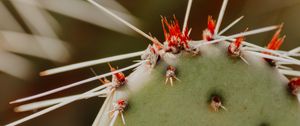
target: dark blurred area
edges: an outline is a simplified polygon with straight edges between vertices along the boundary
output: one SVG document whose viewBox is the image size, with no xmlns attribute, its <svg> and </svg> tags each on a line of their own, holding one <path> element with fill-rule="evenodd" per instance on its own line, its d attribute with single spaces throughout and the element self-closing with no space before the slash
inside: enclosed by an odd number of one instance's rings
<svg viewBox="0 0 300 126">
<path fill-rule="evenodd" d="M 13 108 L 21 104 L 9 105 L 9 101 L 39 93 L 81 80 L 94 76 L 89 68 L 85 68 L 50 76 L 42 77 L 38 75 L 39 72 L 47 69 L 74 63 L 106 57 L 120 54 L 138 51 L 145 49 L 150 42 L 145 38 L 138 34 L 132 35 L 127 35 L 116 32 L 65 16 L 59 14 L 54 12 L 49 13 L 55 17 L 62 29 L 59 33 L 59 37 L 70 45 L 72 49 L 72 57 L 68 62 L 59 64 L 44 60 L 28 56 L 23 56 L 30 59 L 37 67 L 32 78 L 25 80 L 20 79 L 4 74 L 0 73 L 0 125 L 3 125 L 34 113 L 34 112 L 15 113 Z M 300 0 L 229 0 L 229 1 L 221 27 L 221 29 L 233 21 L 241 16 L 245 16 L 244 19 L 224 34 L 229 35 L 243 31 L 246 28 L 253 29 L 276 24 L 284 23 L 283 34 L 288 35 L 281 49 L 282 50 L 289 50 L 299 46 L 300 36 L 298 35 L 300 31 Z M 188 0 L 116 0 L 130 11 L 132 15 L 138 18 L 140 23 L 138 27 L 145 32 L 150 33 L 160 40 L 164 40 L 160 19 L 160 15 L 171 18 L 174 13 L 182 24 Z M 87 100 L 81 100 L 65 106 L 47 114 L 22 124 L 28 126 L 82 126 L 91 125 L 99 110 L 104 99 L 102 98 L 92 98 Z M 202 31 L 206 28 L 207 16 L 212 15 L 216 20 L 223 0 L 194 0 L 188 26 L 192 28 L 191 38 L 197 40 L 202 38 Z M 100 84 L 99 82 L 95 81 L 75 88 L 69 89 L 37 100 L 40 100 L 70 95 L 84 92 Z M 247 41 L 255 43 L 263 46 L 267 44 L 274 32 L 269 32 L 262 34 L 246 37 Z M 104 73 L 109 71 L 107 64 L 92 66 L 98 74 Z M 130 59 L 117 62 L 112 62 L 111 64 L 120 68 L 130 65 L 133 59 Z M 14 10 L 9 1 L 5 0 L 4 3 L 12 12 Z M 24 24 L 22 20 L 18 15 L 14 15 L 20 24 Z M 28 28 L 22 25 L 29 32 Z M 117 22 L 115 19 L 110 21 Z"/>
</svg>

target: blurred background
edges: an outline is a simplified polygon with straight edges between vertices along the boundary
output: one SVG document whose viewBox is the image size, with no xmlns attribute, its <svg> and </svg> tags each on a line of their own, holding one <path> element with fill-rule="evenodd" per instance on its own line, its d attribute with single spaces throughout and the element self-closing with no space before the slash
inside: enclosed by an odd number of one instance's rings
<svg viewBox="0 0 300 126">
<path fill-rule="evenodd" d="M 34 111 L 21 113 L 15 113 L 13 109 L 20 104 L 12 105 L 7 104 L 12 100 L 36 94 L 94 76 L 89 68 L 85 68 L 50 76 L 40 77 L 39 72 L 47 69 L 79 62 L 91 60 L 121 54 L 144 50 L 150 42 L 146 39 L 129 29 L 112 18 L 83 0 L 0 0 L 0 53 L 0 91 L 0 126 L 34 113 Z M 282 50 L 290 50 L 300 45 L 300 14 L 300 0 L 230 0 L 227 7 L 221 29 L 233 21 L 241 16 L 245 16 L 243 20 L 224 34 L 229 35 L 242 31 L 246 28 L 253 29 L 276 24 L 284 23 L 283 34 L 288 35 L 281 49 Z M 160 15 L 171 18 L 174 13 L 182 24 L 188 0 L 118 0 L 114 1 L 110 0 L 98 0 L 98 2 L 104 5 L 120 15 L 130 22 L 138 27 L 145 32 L 151 34 L 160 40 L 164 39 L 160 19 Z M 78 101 L 42 116 L 22 124 L 27 126 L 53 126 L 57 125 L 74 126 L 82 126 L 91 125 L 99 110 L 104 99 L 102 98 L 90 98 L 92 99 Z M 202 31 L 206 28 L 207 17 L 211 14 L 216 20 L 223 0 L 194 0 L 188 26 L 192 28 L 191 38 L 195 40 L 201 39 L 202 35 Z M 59 97 L 84 92 L 100 84 L 96 81 L 39 99 L 40 100 Z M 247 37 L 247 41 L 255 43 L 262 46 L 266 45 L 271 38 L 274 32 L 270 32 Z M 107 64 L 92 66 L 98 74 L 110 71 Z M 121 68 L 132 64 L 132 59 L 122 61 L 110 63 Z"/>
</svg>

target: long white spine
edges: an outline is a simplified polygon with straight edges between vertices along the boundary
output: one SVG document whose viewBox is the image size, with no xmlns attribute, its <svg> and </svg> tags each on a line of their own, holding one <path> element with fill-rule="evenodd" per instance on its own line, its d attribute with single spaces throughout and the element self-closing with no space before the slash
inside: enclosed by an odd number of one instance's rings
<svg viewBox="0 0 300 126">
<path fill-rule="evenodd" d="M 228 0 L 223 0 L 222 6 L 219 14 L 215 29 L 214 33 L 217 34 L 218 34 L 219 30 L 220 27 L 224 16 L 225 11 L 227 6 Z"/>
<path fill-rule="evenodd" d="M 184 21 L 182 29 L 182 33 L 185 33 L 185 29 L 186 30 L 189 17 L 190 13 L 193 0 L 189 0 L 188 3 L 186 12 Z"/>
</svg>

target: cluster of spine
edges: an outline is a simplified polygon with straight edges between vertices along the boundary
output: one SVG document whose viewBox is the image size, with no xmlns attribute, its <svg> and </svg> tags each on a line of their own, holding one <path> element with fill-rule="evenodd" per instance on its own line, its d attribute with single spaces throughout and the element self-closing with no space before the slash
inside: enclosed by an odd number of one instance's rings
<svg viewBox="0 0 300 126">
<path fill-rule="evenodd" d="M 201 49 L 204 45 L 215 44 L 222 44 L 226 45 L 230 57 L 238 58 L 242 59 L 245 63 L 250 64 L 246 57 L 249 55 L 260 57 L 264 59 L 268 63 L 272 63 L 274 68 L 277 68 L 278 72 L 284 75 L 291 76 L 300 76 L 300 72 L 292 69 L 285 65 L 300 65 L 300 61 L 292 57 L 300 56 L 300 48 L 297 48 L 290 51 L 284 51 L 278 50 L 284 39 L 279 37 L 282 25 L 271 26 L 253 30 L 246 31 L 236 34 L 228 36 L 221 35 L 243 18 L 241 18 L 236 20 L 221 31 L 219 33 L 219 30 L 228 0 L 224 0 L 217 22 L 213 20 L 211 16 L 209 16 L 207 29 L 203 30 L 203 40 L 192 40 L 189 36 L 191 32 L 187 27 L 188 16 L 189 16 L 192 0 L 189 0 L 186 15 L 182 29 L 181 29 L 178 21 L 174 15 L 174 20 L 170 22 L 163 16 L 161 20 L 165 38 L 164 42 L 161 42 L 155 38 L 146 34 L 134 26 L 122 19 L 99 4 L 92 0 L 89 0 L 89 2 L 134 30 L 148 39 L 152 42 L 146 50 L 112 57 L 80 63 L 53 69 L 42 72 L 41 75 L 49 75 L 89 66 L 102 63 L 112 62 L 137 56 L 141 56 L 141 60 L 137 63 L 122 69 L 116 69 L 109 65 L 111 70 L 111 72 L 93 77 L 36 95 L 11 102 L 12 103 L 19 103 L 41 97 L 92 81 L 100 79 L 103 84 L 91 90 L 81 94 L 24 105 L 17 108 L 16 111 L 25 111 L 47 107 L 47 108 L 10 124 L 8 126 L 16 125 L 44 114 L 65 105 L 77 100 L 90 98 L 96 96 L 107 97 L 93 124 L 94 126 L 99 125 L 108 125 L 113 126 L 118 116 L 121 115 L 124 126 L 126 121 L 123 115 L 125 111 L 131 94 L 137 91 L 147 79 L 144 79 L 151 74 L 151 70 L 154 69 L 157 63 L 162 62 L 169 64 L 165 72 L 165 84 L 169 83 L 173 86 L 175 80 L 180 81 L 180 78 L 176 78 L 176 63 L 179 58 L 178 58 L 183 52 L 193 55 L 201 55 Z M 245 36 L 256 34 L 278 29 L 277 31 L 266 48 L 255 45 L 245 41 Z M 293 78 L 290 82 L 287 86 L 288 86 L 292 94 L 298 96 L 300 88 L 300 78 Z M 211 106 L 214 111 L 219 111 L 220 108 L 226 110 L 225 106 L 222 105 L 222 99 L 218 96 L 213 96 L 211 99 Z M 134 68 L 135 68 L 135 71 L 126 77 L 122 72 Z M 112 80 L 110 81 L 101 79 L 112 75 Z M 125 88 L 129 88 L 131 92 L 125 91 Z M 142 81 L 137 81 L 138 78 L 143 78 Z"/>
</svg>

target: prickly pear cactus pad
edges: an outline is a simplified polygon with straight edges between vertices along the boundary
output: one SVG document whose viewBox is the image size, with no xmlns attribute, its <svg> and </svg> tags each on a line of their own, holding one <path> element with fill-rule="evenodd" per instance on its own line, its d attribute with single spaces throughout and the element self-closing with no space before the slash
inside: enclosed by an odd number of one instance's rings
<svg viewBox="0 0 300 126">
<path fill-rule="evenodd" d="M 196 126 L 200 125 L 207 126 L 300 126 L 300 94 L 300 72 L 290 66 L 300 65 L 300 61 L 296 58 L 300 56 L 300 47 L 287 51 L 279 50 L 285 38 L 281 33 L 283 25 L 274 25 L 252 30 L 246 29 L 245 31 L 231 35 L 222 35 L 229 29 L 240 21 L 243 17 L 237 19 L 220 31 L 220 27 L 228 0 L 224 0 L 217 21 L 208 15 L 207 28 L 203 31 L 202 40 L 194 40 L 190 37 L 191 29 L 187 26 L 192 0 L 188 0 L 187 9 L 182 26 L 174 15 L 172 18 L 161 16 L 162 27 L 165 38 L 162 42 L 152 36 L 147 34 L 93 0 L 87 1 L 146 38 L 151 42 L 145 50 L 70 65 L 52 69 L 41 72 L 41 76 L 45 76 L 108 62 L 110 72 L 89 78 L 39 94 L 12 101 L 11 104 L 24 102 L 62 91 L 77 86 L 93 81 L 100 81 L 102 85 L 80 94 L 21 105 L 14 110 L 18 112 L 28 111 L 45 108 L 33 114 L 9 124 L 6 126 L 14 126 L 42 115 L 76 101 L 93 97 L 101 97 L 105 99 L 92 125 L 97 126 L 121 126 L 125 125 L 132 126 Z M 276 31 L 265 48 L 244 40 L 246 36 L 272 31 Z M 109 63 L 138 56 L 141 60 L 136 60 L 132 65 L 118 69 Z M 126 75 L 122 72 L 133 69 L 130 74 Z M 111 75 L 111 80 L 107 79 Z"/>
<path fill-rule="evenodd" d="M 166 67 L 164 64 L 160 64 L 153 72 L 153 78 L 149 80 L 144 88 L 129 98 L 129 106 L 125 114 L 127 125 L 132 126 L 151 126 L 155 125 L 160 126 L 190 126 L 194 125 L 213 126 L 283 126 L 296 126 L 300 124 L 300 107 L 298 101 L 288 91 L 286 85 L 283 81 L 278 79 L 279 75 L 270 68 L 266 67 L 249 66 L 242 61 L 237 59 L 225 58 L 228 56 L 219 56 L 215 57 L 196 57 L 182 58 L 176 66 L 178 73 L 178 77 L 181 81 L 176 81 L 173 86 L 169 85 L 165 85 L 165 78 L 164 74 Z M 216 112 L 211 105 L 213 97 L 220 97 L 222 104 L 226 109 L 219 108 Z M 123 125 L 119 119 L 118 126 Z"/>
</svg>

